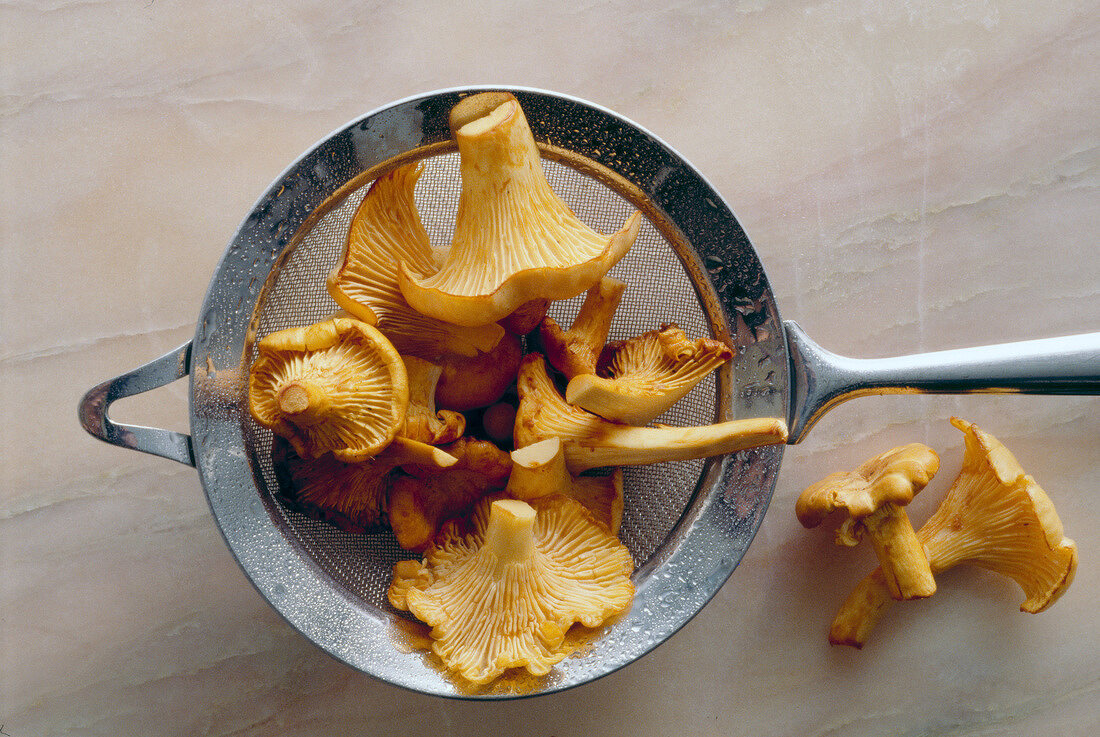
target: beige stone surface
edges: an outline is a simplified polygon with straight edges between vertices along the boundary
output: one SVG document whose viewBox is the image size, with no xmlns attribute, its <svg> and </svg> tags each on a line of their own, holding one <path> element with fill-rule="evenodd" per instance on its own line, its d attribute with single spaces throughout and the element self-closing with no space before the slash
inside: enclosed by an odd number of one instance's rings
<svg viewBox="0 0 1100 737">
<path fill-rule="evenodd" d="M 651 655 L 600 681 L 558 695 L 494 704 L 438 699 L 387 686 L 332 659 L 287 625 L 249 584 L 223 543 L 193 469 L 96 442 L 76 422 L 76 403 L 87 388 L 170 350 L 191 337 L 210 275 L 237 226 L 270 181 L 319 138 L 372 108 L 417 93 L 460 84 L 519 84 L 572 94 L 615 110 L 658 134 L 699 168 L 737 213 L 767 269 L 783 314 L 838 354 L 871 357 L 1100 330 L 1099 228 L 1100 8 L 1093 2 L 1026 3 L 1003 0 L 821 2 L 465 2 L 122 2 L 118 0 L 11 0 L 0 4 L 0 723 L 6 735 L 325 735 L 361 733 L 428 735 L 1086 735 L 1100 733 L 1100 631 L 1096 626 L 1100 537 L 1100 399 L 1006 396 L 863 398 L 836 408 L 786 455 L 771 508 L 742 565 L 701 614 Z M 1080 549 L 1081 568 L 1064 598 L 1040 616 L 1022 614 L 1016 584 L 978 570 L 952 570 L 933 599 L 894 608 L 864 652 L 829 648 L 824 633 L 837 606 L 872 563 L 869 551 L 836 549 L 827 533 L 800 528 L 792 509 L 802 487 L 904 441 L 923 441 L 941 451 L 944 471 L 911 507 L 918 522 L 932 511 L 961 460 L 962 436 L 946 422 L 954 413 L 999 436 L 1047 491 Z M 187 388 L 182 382 L 117 407 L 119 418 L 187 431 Z"/>
</svg>

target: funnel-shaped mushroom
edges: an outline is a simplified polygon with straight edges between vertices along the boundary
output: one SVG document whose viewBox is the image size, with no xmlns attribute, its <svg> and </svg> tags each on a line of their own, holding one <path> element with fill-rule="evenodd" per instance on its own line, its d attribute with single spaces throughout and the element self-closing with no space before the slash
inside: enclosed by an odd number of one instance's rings
<svg viewBox="0 0 1100 737">
<path fill-rule="evenodd" d="M 976 565 L 1005 575 L 1018 582 L 1026 597 L 1020 610 L 1032 613 L 1039 613 L 1055 602 L 1072 582 L 1078 559 L 1076 543 L 1065 537 L 1062 524 L 1048 496 L 1000 441 L 969 422 L 954 417 L 951 423 L 965 433 L 966 447 L 961 471 L 937 511 L 916 534 L 925 547 L 934 575 L 961 564 Z M 829 635 L 832 643 L 862 647 L 879 618 L 891 604 L 880 569 L 861 581 L 838 613 Z"/>
<path fill-rule="evenodd" d="M 598 521 L 607 526 L 611 533 L 617 535 L 621 524 L 623 508 L 623 477 L 621 468 L 616 468 L 607 476 L 574 476 L 568 472 L 563 446 L 559 438 L 553 437 L 513 451 L 511 455 L 513 466 L 505 491 L 514 498 L 528 501 L 560 493 L 574 499 L 586 507 Z"/>
<path fill-rule="evenodd" d="M 540 338 L 545 355 L 550 364 L 569 379 L 582 374 L 596 374 L 600 357 L 605 346 L 613 318 L 626 287 L 624 282 L 605 276 L 589 289 L 575 319 L 568 331 L 563 331 L 553 318 L 545 317 L 540 326 Z"/>
<path fill-rule="evenodd" d="M 563 443 L 567 467 L 573 475 L 597 467 L 634 465 L 694 459 L 725 454 L 748 448 L 786 442 L 787 424 L 778 418 L 752 418 L 694 427 L 637 427 L 613 423 L 565 402 L 554 386 L 546 370 L 545 362 L 540 354 L 532 353 L 524 357 L 516 380 L 520 398 L 514 433 L 515 447 L 520 448 L 551 437 L 559 437 Z"/>
<path fill-rule="evenodd" d="M 568 653 L 562 644 L 567 630 L 575 623 L 594 628 L 629 607 L 635 591 L 630 579 L 633 565 L 629 551 L 578 503 L 559 495 L 528 503 L 514 499 L 482 500 L 472 516 L 469 535 L 455 522 L 447 523 L 419 566 L 398 563 L 388 597 L 395 607 L 407 610 L 432 627 L 433 648 L 448 670 L 475 684 L 485 684 L 512 668 L 526 668 L 532 675 L 544 675 Z"/>
<path fill-rule="evenodd" d="M 465 417 L 457 412 L 446 410 L 437 411 L 435 395 L 438 382 L 442 373 L 441 367 L 422 359 L 411 356 L 405 356 L 404 361 L 408 377 L 409 391 L 409 405 L 401 435 L 406 438 L 431 445 L 451 443 L 461 437 L 465 429 Z"/>
<path fill-rule="evenodd" d="M 388 499 L 390 525 L 400 545 L 407 550 L 422 550 L 437 533 L 444 522 L 468 512 L 474 504 L 487 494 L 504 488 L 513 464 L 508 454 L 487 441 L 464 437 L 443 449 L 457 461 L 445 468 L 429 465 L 415 464 L 405 465 L 404 469 L 409 475 L 394 479 Z"/>
<path fill-rule="evenodd" d="M 392 441 L 404 423 L 408 402 L 408 384 L 404 364 L 393 346 L 376 328 L 355 319 L 335 318 L 306 327 L 285 329 L 268 335 L 257 343 L 258 357 L 251 366 L 249 381 L 249 407 L 256 421 L 289 440 L 302 458 L 316 458 L 330 450 L 339 461 L 359 461 L 376 454 Z"/>
<path fill-rule="evenodd" d="M 464 326 L 483 325 L 501 320 L 530 299 L 567 299 L 588 289 L 629 250 L 640 228 L 640 213 L 634 213 L 620 232 L 605 237 L 580 221 L 550 187 L 543 172 L 537 146 L 519 103 L 509 96 L 487 93 L 464 99 L 452 112 L 452 121 L 465 123 L 452 126 L 459 151 L 462 183 L 453 238 L 449 253 L 438 271 L 425 277 L 415 265 L 403 263 L 398 275 L 400 287 L 408 303 L 425 315 Z M 485 101 L 502 102 L 487 111 Z"/>
<path fill-rule="evenodd" d="M 692 341 L 676 325 L 665 325 L 660 330 L 648 332 L 628 340 L 616 342 L 606 346 L 610 359 L 605 376 L 582 374 L 571 379 L 566 390 L 566 401 L 609 420 L 632 425 L 645 425 L 670 408 L 716 368 L 732 359 L 732 350 L 725 344 L 709 338 L 702 338 Z"/>
<path fill-rule="evenodd" d="M 917 442 L 883 453 L 865 462 L 852 472 L 835 473 L 804 490 L 796 505 L 796 516 L 805 527 L 815 527 L 834 511 L 843 511 L 848 516 L 837 535 L 838 544 L 855 545 L 865 532 L 870 538 L 893 597 L 900 600 L 927 597 L 935 592 L 936 586 L 924 549 L 919 541 L 904 509 L 918 492 L 925 487 L 939 468 L 939 458 L 931 448 Z"/>
<path fill-rule="evenodd" d="M 437 270 L 428 237 L 419 217 L 414 198 L 415 185 L 422 172 L 421 164 L 408 164 L 385 174 L 372 184 L 351 221 L 342 260 L 328 277 L 327 288 L 333 299 L 351 314 L 362 318 L 364 314 L 377 315 L 377 327 L 390 339 L 401 354 L 430 359 L 450 353 L 468 356 L 491 350 L 503 334 L 503 327 L 491 324 L 465 328 L 429 317 L 411 308 L 402 294 L 397 281 L 398 265 L 402 262 L 410 272 L 422 277 Z"/>
</svg>

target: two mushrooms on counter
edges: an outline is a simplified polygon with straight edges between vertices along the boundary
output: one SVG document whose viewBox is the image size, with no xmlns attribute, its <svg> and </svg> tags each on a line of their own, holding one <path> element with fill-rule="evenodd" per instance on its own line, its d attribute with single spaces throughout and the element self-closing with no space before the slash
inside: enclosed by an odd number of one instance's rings
<svg viewBox="0 0 1100 737">
<path fill-rule="evenodd" d="M 285 502 L 302 512 L 357 533 L 389 527 L 402 547 L 423 557 L 396 565 L 388 600 L 431 626 L 432 650 L 455 677 L 481 685 L 516 667 L 541 676 L 566 655 L 565 632 L 576 623 L 593 628 L 628 608 L 633 597 L 631 554 L 616 537 L 623 506 L 622 466 L 706 457 L 786 440 L 786 425 L 776 418 L 752 418 L 693 428 L 648 425 L 733 354 L 727 345 L 708 338 L 692 339 L 670 324 L 626 341 L 606 342 L 625 284 L 605 274 L 632 246 L 642 220 L 636 212 L 617 233 L 605 237 L 580 221 L 549 186 L 529 126 L 516 99 L 505 93 L 484 93 L 462 99 L 449 114 L 459 155 L 461 186 L 451 247 L 438 260 L 418 214 L 413 192 L 422 170 L 419 164 L 402 165 L 373 181 L 352 219 L 342 259 L 328 277 L 328 292 L 345 313 L 313 325 L 274 332 L 259 340 L 249 379 L 250 410 L 256 421 L 275 432 L 275 459 Z M 567 331 L 545 315 L 551 302 L 585 294 L 579 315 Z M 524 355 L 524 336 L 543 350 Z M 612 469 L 604 475 L 582 475 L 596 468 Z M 554 377 L 568 383 L 562 396 Z"/>
<path fill-rule="evenodd" d="M 932 448 L 917 442 L 899 447 L 868 460 L 853 471 L 833 474 L 804 490 L 796 503 L 796 516 L 805 527 L 815 527 L 834 513 L 845 517 L 836 532 L 837 545 L 854 546 L 864 537 L 869 538 L 881 565 L 857 584 L 833 620 L 829 634 L 830 643 L 863 648 L 880 619 L 893 602 L 929 597 L 937 591 L 935 576 L 958 565 L 970 564 L 1008 576 L 1017 582 L 1026 596 L 1020 610 L 1035 613 L 1045 610 L 1065 592 L 1073 579 L 1078 559 L 1076 544 L 1064 536 L 1062 524 L 1049 497 L 1000 441 L 970 422 L 954 417 L 951 423 L 966 435 L 962 467 L 937 510 L 920 529 L 915 531 L 904 509 L 939 470 L 939 458 Z"/>
</svg>

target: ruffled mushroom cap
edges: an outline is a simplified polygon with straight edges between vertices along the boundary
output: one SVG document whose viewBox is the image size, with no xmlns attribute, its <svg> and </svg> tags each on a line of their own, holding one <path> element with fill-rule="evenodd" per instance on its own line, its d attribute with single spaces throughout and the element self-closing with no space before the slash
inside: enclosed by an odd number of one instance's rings
<svg viewBox="0 0 1100 737">
<path fill-rule="evenodd" d="M 552 190 L 543 173 L 539 152 L 524 114 L 515 98 L 491 92 L 463 99 L 452 112 L 454 135 L 459 149 L 462 184 L 451 247 L 440 269 L 425 277 L 413 264 L 403 264 L 398 274 L 400 288 L 408 303 L 423 314 L 458 325 L 473 326 L 497 322 L 531 299 L 566 299 L 587 290 L 631 248 L 640 226 L 640 212 L 631 216 L 621 231 L 610 236 L 602 235 L 581 222 Z M 487 99 L 497 106 L 486 111 Z"/>
<path fill-rule="evenodd" d="M 787 437 L 787 424 L 778 418 L 752 418 L 694 427 L 637 427 L 613 423 L 567 403 L 554 386 L 547 372 L 545 362 L 540 354 L 532 353 L 525 356 L 521 363 L 517 381 L 520 403 L 517 411 L 514 435 L 515 448 L 519 448 L 553 437 L 559 437 L 563 443 L 567 467 L 575 475 L 592 468 L 647 464 L 656 462 L 688 460 L 725 454 L 752 447 L 784 443 Z"/>
<path fill-rule="evenodd" d="M 418 312 L 408 305 L 399 287 L 397 277 L 399 263 L 420 277 L 433 273 L 436 268 L 429 239 L 420 219 L 414 199 L 415 186 L 422 172 L 422 164 L 408 164 L 389 172 L 373 182 L 352 219 L 341 262 L 328 276 L 327 287 L 333 299 L 351 314 L 364 319 L 364 314 L 377 315 L 377 326 L 391 341 L 402 355 L 412 355 L 430 360 L 447 353 L 469 356 L 491 350 L 503 334 L 503 327 L 491 324 L 469 328 L 434 319 Z"/>
<path fill-rule="evenodd" d="M 963 563 L 975 565 L 1006 575 L 1018 583 L 1026 596 L 1020 610 L 1035 613 L 1043 611 L 1062 595 L 1072 581 L 1078 561 L 1077 544 L 1064 536 L 1063 526 L 1049 497 L 1001 442 L 976 426 L 958 418 L 952 418 L 952 424 L 965 433 L 966 447 L 962 471 L 937 511 L 923 526 L 920 535 L 938 572 Z"/>
<path fill-rule="evenodd" d="M 866 532 L 882 565 L 887 583 L 895 599 L 925 598 L 935 593 L 936 585 L 925 552 L 903 508 L 931 479 L 939 468 L 939 457 L 930 447 L 917 443 L 912 443 L 883 453 L 867 461 L 851 472 L 835 473 L 804 490 L 796 503 L 796 516 L 805 527 L 815 527 L 834 511 L 843 511 L 847 516 L 837 535 L 838 544 L 855 545 Z"/>
<path fill-rule="evenodd" d="M 1074 576 L 1078 561 L 1077 544 L 1064 536 L 1064 529 L 1051 500 L 1002 443 L 973 424 L 954 417 L 951 423 L 965 433 L 966 447 L 961 471 L 938 509 L 916 534 L 926 548 L 932 571 L 937 575 L 959 564 L 975 565 L 1006 575 L 1018 583 L 1026 596 L 1020 610 L 1037 614 L 1050 606 L 1066 591 Z M 882 570 L 877 569 L 859 583 L 835 617 L 830 633 L 830 643 L 863 647 L 876 623 L 891 603 Z"/>
<path fill-rule="evenodd" d="M 403 425 L 408 404 L 408 383 L 404 364 L 391 343 L 377 329 L 356 319 L 336 318 L 305 327 L 287 329 L 270 334 L 257 343 L 258 358 L 252 364 L 249 380 L 249 407 L 255 421 L 288 439 L 302 458 L 315 458 L 331 451 L 339 461 L 354 462 L 375 455 L 392 441 Z"/>
<path fill-rule="evenodd" d="M 545 316 L 540 326 L 540 339 L 545 356 L 552 366 L 570 379 L 583 374 L 596 374 L 600 357 L 605 346 L 613 319 L 626 287 L 624 282 L 605 276 L 589 289 L 575 319 L 568 331 L 563 331 L 553 318 Z"/>
<path fill-rule="evenodd" d="M 443 523 L 470 511 L 471 507 L 485 495 L 503 489 L 511 472 L 512 462 L 508 454 L 487 441 L 464 437 L 443 449 L 457 460 L 444 470 L 431 465 L 407 464 L 402 469 L 410 475 L 395 478 L 389 491 L 388 504 L 390 525 L 400 545 L 407 550 L 422 550 L 438 532 Z"/>
<path fill-rule="evenodd" d="M 522 667 L 535 676 L 544 675 L 568 654 L 563 644 L 566 631 L 575 623 L 594 628 L 629 607 L 635 591 L 629 577 L 634 567 L 628 550 L 578 503 L 559 495 L 528 503 L 512 499 L 482 499 L 472 516 L 468 535 L 457 521 L 446 524 L 418 567 L 405 562 L 395 565 L 395 580 L 389 591 L 390 601 L 432 627 L 433 648 L 448 670 L 475 684 L 486 684 L 509 669 Z"/>
<path fill-rule="evenodd" d="M 560 439 L 555 437 L 512 451 L 513 468 L 505 491 L 514 498 L 526 501 L 561 494 L 574 499 L 586 507 L 596 520 L 605 525 L 613 535 L 617 535 L 621 524 L 623 508 L 623 474 L 621 468 L 616 468 L 607 476 L 572 476 L 567 469 L 563 447 Z"/>
<path fill-rule="evenodd" d="M 712 371 L 732 358 L 732 350 L 722 342 L 707 338 L 692 341 L 676 326 L 671 324 L 628 340 L 612 343 L 607 348 L 609 363 L 605 376 L 590 374 L 577 375 L 569 381 L 566 391 L 566 401 L 611 421 L 634 425 L 645 425 L 669 409 Z"/>
<path fill-rule="evenodd" d="M 401 436 L 431 445 L 439 445 L 453 442 L 462 436 L 465 429 L 465 417 L 460 413 L 447 410 L 436 411 L 436 387 L 442 373 L 441 367 L 422 359 L 411 356 L 405 356 L 404 361 L 408 377 L 409 389 L 409 406 Z"/>
<path fill-rule="evenodd" d="M 286 440 L 277 436 L 274 441 L 273 454 L 274 467 L 280 480 L 280 499 L 289 507 L 311 518 L 328 522 L 346 532 L 365 533 L 381 528 L 386 498 L 394 466 L 371 459 L 357 463 L 343 463 L 329 453 L 315 459 L 303 459 L 295 453 Z"/>
</svg>

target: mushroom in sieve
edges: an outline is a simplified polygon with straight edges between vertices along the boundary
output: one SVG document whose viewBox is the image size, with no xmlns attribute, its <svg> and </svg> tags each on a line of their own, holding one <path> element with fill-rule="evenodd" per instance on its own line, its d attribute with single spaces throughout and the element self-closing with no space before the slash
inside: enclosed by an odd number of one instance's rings
<svg viewBox="0 0 1100 737">
<path fill-rule="evenodd" d="M 411 355 L 432 360 L 443 354 L 474 356 L 492 349 L 503 335 L 503 328 L 492 323 L 474 327 L 462 327 L 426 316 L 409 306 L 398 285 L 398 265 L 402 263 L 409 272 L 422 276 L 433 273 L 436 268 L 429 239 L 420 219 L 414 196 L 415 187 L 424 167 L 419 164 L 409 164 L 397 168 L 374 181 L 352 218 L 340 264 L 328 275 L 327 290 L 334 300 L 351 314 L 362 317 L 366 314 L 377 315 L 377 325 L 403 355 Z"/>
<path fill-rule="evenodd" d="M 639 427 L 610 422 L 566 402 L 552 382 L 541 354 L 533 353 L 524 356 L 518 374 L 517 385 L 520 401 L 516 416 L 514 434 L 515 447 L 520 448 L 554 436 L 561 439 L 569 473 L 578 474 L 588 469 L 694 459 L 725 454 L 748 448 L 786 442 L 787 424 L 778 418 L 751 418 L 693 427 Z"/>
<path fill-rule="evenodd" d="M 400 545 L 407 550 L 423 550 L 446 521 L 467 513 L 485 495 L 504 488 L 512 467 L 510 456 L 490 442 L 467 437 L 463 437 L 440 450 L 456 459 L 454 463 L 442 468 L 435 464 L 405 464 L 402 469 L 408 474 L 395 477 L 389 490 L 387 507 L 391 527 Z"/>
<path fill-rule="evenodd" d="M 594 628 L 629 607 L 634 595 L 632 558 L 623 544 L 590 516 L 582 505 L 561 495 L 527 502 L 513 499 L 483 499 L 475 509 L 468 533 L 458 521 L 448 522 L 420 561 L 398 562 L 388 596 L 395 608 L 408 611 L 431 627 L 432 648 L 448 670 L 475 684 L 486 684 L 511 668 L 524 668 L 533 675 L 545 675 L 569 653 L 563 642 L 567 631 L 575 623 Z"/>
<path fill-rule="evenodd" d="M 599 280 L 631 247 L 640 227 L 641 213 L 634 213 L 619 232 L 607 237 L 586 226 L 552 190 L 543 172 L 539 152 L 526 118 L 515 97 L 504 93 L 484 93 L 463 99 L 451 112 L 451 126 L 460 154 L 461 187 L 453 239 L 445 260 L 437 271 L 427 275 L 414 264 L 402 262 L 397 278 L 406 301 L 425 315 L 462 326 L 477 326 L 501 320 L 531 299 L 565 299 L 581 293 Z"/>
<path fill-rule="evenodd" d="M 692 340 L 676 325 L 669 324 L 630 339 L 609 344 L 604 352 L 609 356 L 605 376 L 588 373 L 573 376 L 566 389 L 566 401 L 611 421 L 634 425 L 645 425 L 669 409 L 709 374 L 732 358 L 732 350 L 722 342 L 707 338 Z"/>
<path fill-rule="evenodd" d="M 333 318 L 305 327 L 290 328 L 269 334 L 257 343 L 258 356 L 251 366 L 248 391 L 250 412 L 257 422 L 289 440 L 298 454 L 304 458 L 316 458 L 330 451 L 339 461 L 359 461 L 375 455 L 393 441 L 403 426 L 410 396 L 404 363 L 391 343 L 376 328 L 353 318 Z"/>
<path fill-rule="evenodd" d="M 626 287 L 624 282 L 605 276 L 588 289 L 577 315 L 568 331 L 563 331 L 553 318 L 545 317 L 541 322 L 539 335 L 545 356 L 552 366 L 570 379 L 580 374 L 596 374 L 600 357 L 607 341 L 612 321 Z"/>
<path fill-rule="evenodd" d="M 610 474 L 601 476 L 573 476 L 567 469 L 562 442 L 558 437 L 552 437 L 513 451 L 511 455 L 513 466 L 505 491 L 514 498 L 527 501 L 557 494 L 561 494 L 574 499 L 586 507 L 596 520 L 605 525 L 612 534 L 618 535 L 623 511 L 623 470 L 615 467 Z"/>
</svg>

